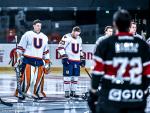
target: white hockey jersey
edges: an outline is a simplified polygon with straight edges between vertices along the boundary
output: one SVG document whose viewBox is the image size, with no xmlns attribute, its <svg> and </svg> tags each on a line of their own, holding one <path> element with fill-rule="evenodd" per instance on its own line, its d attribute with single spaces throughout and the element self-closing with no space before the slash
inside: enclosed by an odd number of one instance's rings
<svg viewBox="0 0 150 113">
<path fill-rule="evenodd" d="M 27 57 L 41 59 L 50 59 L 49 56 L 48 40 L 48 37 L 44 34 L 40 32 L 39 34 L 34 32 L 35 31 L 27 31 L 21 38 L 20 43 L 19 43 L 17 51 L 22 54 Z"/>
<path fill-rule="evenodd" d="M 80 56 L 83 56 L 82 47 L 82 40 L 80 36 L 76 37 L 78 38 L 73 38 L 71 35 L 71 33 L 67 33 L 69 34 L 64 35 L 60 42 L 58 46 L 58 51 L 61 56 L 64 56 L 62 55 L 67 54 L 69 60 L 72 61 L 78 61 L 76 62 L 80 61 Z"/>
</svg>

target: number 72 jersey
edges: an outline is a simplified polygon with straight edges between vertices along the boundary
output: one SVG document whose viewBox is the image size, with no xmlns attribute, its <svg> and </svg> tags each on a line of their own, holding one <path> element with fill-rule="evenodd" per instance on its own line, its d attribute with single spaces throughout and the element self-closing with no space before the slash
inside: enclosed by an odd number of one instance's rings
<svg viewBox="0 0 150 113">
<path fill-rule="evenodd" d="M 121 84 L 126 83 L 130 85 L 135 85 L 137 86 L 142 84 L 143 77 L 144 78 L 149 79 L 150 77 L 150 55 L 149 46 L 142 40 L 136 37 L 131 36 L 130 34 L 123 35 L 117 34 L 119 35 L 109 37 L 98 44 L 95 50 L 94 57 L 94 62 L 95 64 L 92 72 L 94 75 L 103 76 L 104 81 L 108 81 L 113 84 Z M 112 85 L 108 86 L 111 87 L 111 86 Z"/>
</svg>

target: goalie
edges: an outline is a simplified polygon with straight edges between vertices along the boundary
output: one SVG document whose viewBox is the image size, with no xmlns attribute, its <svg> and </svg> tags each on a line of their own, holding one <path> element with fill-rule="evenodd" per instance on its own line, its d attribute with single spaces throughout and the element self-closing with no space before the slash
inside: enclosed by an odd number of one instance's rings
<svg viewBox="0 0 150 113">
<path fill-rule="evenodd" d="M 71 96 L 72 97 L 78 97 L 76 93 L 78 78 L 80 75 L 80 66 L 84 67 L 85 65 L 85 59 L 82 50 L 82 40 L 80 36 L 81 30 L 78 26 L 77 26 L 73 28 L 72 32 L 65 35 L 63 37 L 58 46 L 58 51 L 61 56 L 62 60 L 63 68 L 64 84 L 65 97 L 68 98 Z"/>
<path fill-rule="evenodd" d="M 19 66 L 20 70 L 20 78 L 21 92 L 27 93 L 29 90 L 33 97 L 37 97 L 37 99 L 41 99 L 46 96 L 43 90 L 44 84 L 44 73 L 48 73 L 50 69 L 50 61 L 49 54 L 48 41 L 48 37 L 40 31 L 41 29 L 41 25 L 42 25 L 40 20 L 34 20 L 33 25 L 33 27 L 34 29 L 30 31 L 27 31 L 22 37 L 19 44 L 16 49 L 13 50 L 10 55 L 13 60 L 12 61 L 12 66 L 16 68 L 17 67 Z M 18 88 L 16 91 L 16 96 L 20 98 L 18 99 L 25 99 L 24 95 L 22 95 L 19 93 L 18 92 Z"/>
</svg>

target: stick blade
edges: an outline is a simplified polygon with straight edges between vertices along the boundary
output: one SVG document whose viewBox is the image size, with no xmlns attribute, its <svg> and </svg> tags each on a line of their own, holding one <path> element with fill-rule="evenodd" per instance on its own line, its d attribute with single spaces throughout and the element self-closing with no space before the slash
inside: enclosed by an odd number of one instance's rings
<svg viewBox="0 0 150 113">
<path fill-rule="evenodd" d="M 9 102 L 7 102 L 3 101 L 0 97 L 0 100 L 1 104 L 11 107 L 13 107 L 13 104 Z"/>
</svg>

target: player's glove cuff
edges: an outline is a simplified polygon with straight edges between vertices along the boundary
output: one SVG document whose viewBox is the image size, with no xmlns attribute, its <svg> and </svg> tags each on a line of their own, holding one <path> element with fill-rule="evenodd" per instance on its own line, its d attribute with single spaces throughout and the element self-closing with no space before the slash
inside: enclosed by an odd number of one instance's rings
<svg viewBox="0 0 150 113">
<path fill-rule="evenodd" d="M 62 63 L 64 66 L 68 66 L 69 64 L 68 56 L 65 54 L 62 56 Z"/>
<path fill-rule="evenodd" d="M 81 59 L 80 64 L 80 66 L 85 67 L 86 63 L 86 61 L 84 57 L 82 56 L 79 58 Z"/>
<path fill-rule="evenodd" d="M 42 62 L 44 62 L 44 73 L 46 74 L 50 73 L 50 70 L 52 62 L 48 59 L 46 59 Z"/>
</svg>

